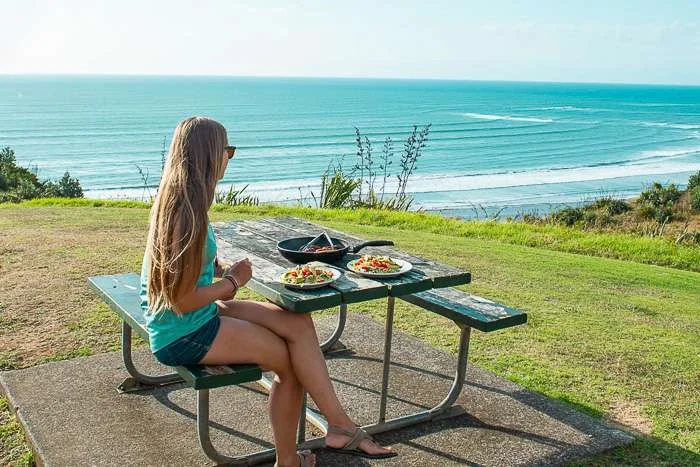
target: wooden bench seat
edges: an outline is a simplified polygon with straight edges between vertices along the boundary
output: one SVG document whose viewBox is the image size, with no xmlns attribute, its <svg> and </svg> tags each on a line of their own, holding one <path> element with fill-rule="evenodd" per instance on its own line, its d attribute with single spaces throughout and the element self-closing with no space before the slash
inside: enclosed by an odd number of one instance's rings
<svg viewBox="0 0 700 467">
<path fill-rule="evenodd" d="M 99 276 L 89 278 L 89 282 L 92 287 L 116 314 L 143 339 L 148 341 L 148 335 L 144 313 L 141 307 L 139 294 L 140 286 L 140 276 L 134 273 Z M 231 385 L 235 385 L 259 380 L 262 375 L 261 367 L 253 364 L 238 364 L 213 367 L 198 365 L 192 365 L 173 367 L 183 380 L 194 389 L 209 389 Z"/>
<path fill-rule="evenodd" d="M 505 306 L 483 298 L 452 288 L 441 288 L 399 297 L 403 300 L 446 317 L 460 324 L 485 332 L 489 332 L 526 323 L 527 319 L 527 314 L 519 310 Z"/>
</svg>

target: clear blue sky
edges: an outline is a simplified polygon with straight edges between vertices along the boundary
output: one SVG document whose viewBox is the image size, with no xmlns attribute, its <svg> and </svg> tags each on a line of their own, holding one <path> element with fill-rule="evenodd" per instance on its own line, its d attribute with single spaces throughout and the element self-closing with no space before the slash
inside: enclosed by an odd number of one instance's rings
<svg viewBox="0 0 700 467">
<path fill-rule="evenodd" d="M 514 1 L 386 0 L 315 1 L 133 0 L 90 1 L 78 0 L 0 0 L 3 33 L 0 42 L 0 74 L 59 73 L 378 77 L 700 84 L 700 0 Z"/>
</svg>

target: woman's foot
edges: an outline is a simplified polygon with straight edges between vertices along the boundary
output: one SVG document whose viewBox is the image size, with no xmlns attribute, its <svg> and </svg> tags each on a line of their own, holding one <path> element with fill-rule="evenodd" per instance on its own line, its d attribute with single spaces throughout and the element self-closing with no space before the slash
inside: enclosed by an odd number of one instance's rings
<svg viewBox="0 0 700 467">
<path fill-rule="evenodd" d="M 297 452 L 295 456 L 291 458 L 289 463 L 283 463 L 279 460 L 275 463 L 275 467 L 315 467 L 316 463 L 316 459 L 315 455 L 310 451 L 306 450 Z"/>
<path fill-rule="evenodd" d="M 341 449 L 345 447 L 352 438 L 352 433 L 353 433 L 360 428 L 353 425 L 346 427 L 329 427 L 329 430 L 325 438 L 326 446 L 335 449 Z M 378 455 L 386 455 L 393 454 L 393 450 L 389 447 L 384 447 L 375 442 L 370 436 L 361 440 L 356 448 L 371 456 Z"/>
</svg>

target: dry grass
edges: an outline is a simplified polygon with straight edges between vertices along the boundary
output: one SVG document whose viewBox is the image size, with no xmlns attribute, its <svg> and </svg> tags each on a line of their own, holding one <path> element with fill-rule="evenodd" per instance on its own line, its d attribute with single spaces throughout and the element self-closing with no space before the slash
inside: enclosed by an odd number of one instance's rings
<svg viewBox="0 0 700 467">
<path fill-rule="evenodd" d="M 132 209 L 91 210 L 88 220 L 80 215 L 80 210 L 70 209 L 35 208 L 20 210 L 3 209 L 0 215 L 0 249 L 3 253 L 0 260 L 0 317 L 3 325 L 0 329 L 0 367 L 6 369 L 30 366 L 45 360 L 74 355 L 84 355 L 114 349 L 118 342 L 117 321 L 96 296 L 88 291 L 86 277 L 93 275 L 139 270 L 145 242 L 144 234 L 148 211 Z M 77 222 L 72 216 L 81 216 Z"/>
</svg>

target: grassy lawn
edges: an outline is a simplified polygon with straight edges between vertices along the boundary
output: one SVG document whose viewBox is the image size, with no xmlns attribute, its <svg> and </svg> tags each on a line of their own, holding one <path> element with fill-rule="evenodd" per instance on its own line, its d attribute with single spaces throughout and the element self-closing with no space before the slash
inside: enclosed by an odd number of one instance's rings
<svg viewBox="0 0 700 467">
<path fill-rule="evenodd" d="M 636 443 L 580 462 L 584 465 L 700 465 L 700 405 L 697 394 L 700 390 L 700 274 L 700 250 L 676 246 L 666 241 L 615 234 L 597 234 L 558 227 L 462 222 L 423 215 L 362 212 L 332 212 L 264 207 L 256 210 L 214 210 L 212 221 L 259 215 L 292 214 L 366 237 L 393 239 L 399 248 L 473 271 L 474 281 L 466 289 L 529 312 L 529 325 L 491 334 L 474 333 L 471 362 L 538 392 L 566 402 L 587 413 L 629 427 L 639 434 Z M 144 247 L 148 212 L 141 204 L 128 202 L 97 207 L 87 200 L 84 207 L 45 205 L 0 206 L 0 369 L 20 368 L 54 360 L 118 349 L 119 322 L 86 286 L 86 276 L 139 270 Z M 396 327 L 449 351 L 457 351 L 457 329 L 439 316 L 430 315 L 398 301 Z M 0 399 L 0 464 L 22 463 L 28 460 L 16 425 Z M 353 312 L 365 312 L 382 319 L 383 307 L 370 303 L 350 307 Z"/>
</svg>

